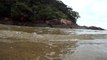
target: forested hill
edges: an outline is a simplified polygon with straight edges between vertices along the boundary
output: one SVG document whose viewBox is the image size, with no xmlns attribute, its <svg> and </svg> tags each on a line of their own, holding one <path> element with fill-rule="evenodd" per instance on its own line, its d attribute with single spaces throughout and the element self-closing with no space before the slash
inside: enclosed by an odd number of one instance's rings
<svg viewBox="0 0 107 60">
<path fill-rule="evenodd" d="M 11 17 L 12 22 L 13 21 L 17 21 L 18 24 L 18 20 L 20 21 L 21 19 L 24 20 L 26 19 L 26 21 L 31 22 L 33 22 L 37 20 L 48 20 L 59 19 L 57 20 L 64 19 L 70 20 L 74 23 L 76 23 L 76 20 L 80 17 L 78 12 L 74 11 L 73 10 L 73 9 L 64 4 L 62 1 L 58 0 L 0 0 L 0 19 L 4 20 L 2 19 L 5 17 Z M 22 18 L 22 16 L 25 17 L 27 18 Z"/>
</svg>

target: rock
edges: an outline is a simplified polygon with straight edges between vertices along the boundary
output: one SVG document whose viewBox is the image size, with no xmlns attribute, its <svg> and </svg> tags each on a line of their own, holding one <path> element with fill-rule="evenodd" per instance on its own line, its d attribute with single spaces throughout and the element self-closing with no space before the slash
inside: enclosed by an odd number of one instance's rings
<svg viewBox="0 0 107 60">
<path fill-rule="evenodd" d="M 79 26 L 76 28 L 81 29 L 87 29 L 98 30 L 106 30 L 100 27 L 92 26 L 86 27 L 88 26 Z"/>
<path fill-rule="evenodd" d="M 88 28 L 88 29 L 99 30 L 106 30 L 100 27 L 91 26 L 89 27 Z"/>
<path fill-rule="evenodd" d="M 52 20 L 47 20 L 46 23 L 48 26 L 53 27 L 57 25 L 58 27 L 58 25 L 61 26 L 65 27 L 66 29 L 66 27 L 71 28 L 72 28 L 77 24 L 75 24 L 70 20 L 65 19 L 57 20 L 59 19 L 56 19 Z"/>
</svg>

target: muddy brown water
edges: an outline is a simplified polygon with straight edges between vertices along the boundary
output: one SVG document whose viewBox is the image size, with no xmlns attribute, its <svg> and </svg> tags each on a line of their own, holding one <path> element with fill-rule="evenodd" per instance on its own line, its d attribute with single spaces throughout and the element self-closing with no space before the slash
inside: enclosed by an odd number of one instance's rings
<svg viewBox="0 0 107 60">
<path fill-rule="evenodd" d="M 24 27 L 18 26 L 4 25 L 0 25 L 0 60 L 107 60 L 107 31 L 92 30 L 76 29 L 70 29 L 58 28 L 40 27 L 28 27 L 22 26 Z"/>
</svg>

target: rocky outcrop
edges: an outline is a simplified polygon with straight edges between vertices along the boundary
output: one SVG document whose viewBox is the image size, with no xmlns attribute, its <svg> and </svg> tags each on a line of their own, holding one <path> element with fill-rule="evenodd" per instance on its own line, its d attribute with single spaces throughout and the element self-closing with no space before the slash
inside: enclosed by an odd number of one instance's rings
<svg viewBox="0 0 107 60">
<path fill-rule="evenodd" d="M 47 19 L 46 24 L 51 27 L 59 26 L 57 25 L 65 27 L 66 28 L 74 28 L 76 24 L 74 23 L 70 20 L 65 19 L 57 20 L 59 19 L 56 19 L 52 20 L 48 20 Z"/>
<path fill-rule="evenodd" d="M 100 27 L 91 26 L 89 27 L 88 28 L 88 29 L 99 30 L 104 30 L 104 29 Z"/>
<path fill-rule="evenodd" d="M 72 20 L 63 19 L 59 19 L 47 20 L 33 20 L 34 22 L 31 21 L 31 22 L 26 19 L 25 18 L 27 17 L 23 17 L 19 19 L 18 17 L 18 20 L 14 19 L 14 20 L 10 17 L 11 18 L 3 17 L 5 18 L 0 19 L 0 23 L 3 24 L 14 25 L 27 26 L 41 27 L 47 27 L 45 26 L 52 27 L 65 28 L 69 28 L 82 29 L 86 29 L 99 30 L 104 30 L 104 29 L 100 27 L 90 26 L 91 27 L 77 25 L 77 24 L 72 22 Z"/>
<path fill-rule="evenodd" d="M 86 27 L 88 26 L 78 26 L 74 28 L 81 29 L 87 29 L 98 30 L 106 30 L 100 27 L 92 26 Z"/>
<path fill-rule="evenodd" d="M 16 18 L 14 19 L 10 17 L 5 17 L 1 19 L 0 20 L 1 25 L 2 24 L 13 25 L 26 26 L 32 26 L 36 27 L 37 26 L 42 27 L 46 27 L 46 26 L 50 27 L 54 27 L 65 28 L 73 28 L 77 25 L 71 21 L 73 20 L 62 19 L 58 19 L 46 20 L 30 20 L 32 21 L 28 20 L 28 18 L 21 16 L 23 17 Z"/>
</svg>

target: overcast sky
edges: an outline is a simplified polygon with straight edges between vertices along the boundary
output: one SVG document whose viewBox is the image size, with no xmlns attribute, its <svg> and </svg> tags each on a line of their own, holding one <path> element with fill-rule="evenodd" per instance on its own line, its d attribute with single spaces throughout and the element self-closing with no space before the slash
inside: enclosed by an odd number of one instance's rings
<svg viewBox="0 0 107 60">
<path fill-rule="evenodd" d="M 79 25 L 95 26 L 101 27 L 107 29 L 107 0 L 62 0 L 65 4 L 73 8 L 73 10 L 78 11 L 80 14 L 81 18 L 78 19 L 77 22 Z"/>
</svg>

